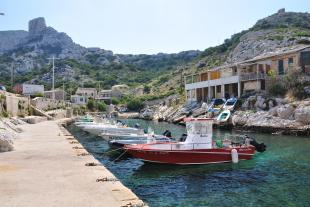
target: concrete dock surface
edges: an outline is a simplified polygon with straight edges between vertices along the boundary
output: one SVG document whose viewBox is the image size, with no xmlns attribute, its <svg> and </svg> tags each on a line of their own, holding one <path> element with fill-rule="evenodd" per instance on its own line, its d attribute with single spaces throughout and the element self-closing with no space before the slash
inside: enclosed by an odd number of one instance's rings
<svg viewBox="0 0 310 207">
<path fill-rule="evenodd" d="M 47 207 L 51 206 L 56 207 L 94 207 L 98 206 L 102 207 L 125 206 L 144 206 L 143 202 L 130 190 L 117 180 L 114 175 L 103 166 L 85 166 L 86 163 L 99 163 L 93 156 L 88 154 L 86 150 L 63 128 L 59 126 L 59 121 L 47 121 L 31 125 L 22 125 L 24 132 L 20 134 L 19 138 L 15 140 L 15 150 L 10 152 L 0 153 L 0 206 L 3 207 Z"/>
</svg>

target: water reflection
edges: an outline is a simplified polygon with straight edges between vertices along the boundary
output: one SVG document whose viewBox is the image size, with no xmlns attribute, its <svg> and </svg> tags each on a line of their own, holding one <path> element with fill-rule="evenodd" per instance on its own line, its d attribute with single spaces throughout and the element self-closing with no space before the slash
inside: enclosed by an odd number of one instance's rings
<svg viewBox="0 0 310 207">
<path fill-rule="evenodd" d="M 304 206 L 308 205 L 310 188 L 310 177 L 309 173 L 310 165 L 310 141 L 309 137 L 300 137 L 272 135 L 253 133 L 247 133 L 259 142 L 264 142 L 267 146 L 267 151 L 263 153 L 257 153 L 252 160 L 242 161 L 237 164 L 228 163 L 209 165 L 204 165 L 184 166 L 161 164 L 145 163 L 140 160 L 125 156 L 115 162 L 111 162 L 119 156 L 119 152 L 108 153 L 111 149 L 106 141 L 98 137 L 90 135 L 73 127 L 68 128 L 79 140 L 83 146 L 111 171 L 126 185 L 132 189 L 138 196 L 152 206 L 271 206 Z M 180 136 L 186 129 L 182 126 L 178 126 L 161 122 L 157 123 L 138 120 L 126 120 L 129 125 L 139 122 L 142 127 L 146 128 L 150 125 L 153 127 L 156 133 L 161 133 L 167 129 L 171 131 L 174 136 Z M 246 132 L 226 131 L 214 130 L 214 136 L 219 137 L 223 137 L 230 134 L 242 134 Z"/>
</svg>

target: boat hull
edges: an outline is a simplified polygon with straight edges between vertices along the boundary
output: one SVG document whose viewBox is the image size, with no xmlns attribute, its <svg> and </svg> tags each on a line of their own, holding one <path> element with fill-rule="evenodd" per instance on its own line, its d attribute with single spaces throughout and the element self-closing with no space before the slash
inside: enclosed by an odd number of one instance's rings
<svg viewBox="0 0 310 207">
<path fill-rule="evenodd" d="M 213 149 L 191 150 L 144 150 L 129 146 L 124 147 L 128 153 L 134 157 L 141 159 L 145 161 L 158 163 L 177 164 L 181 165 L 196 164 L 208 164 L 228 162 L 232 162 L 232 158 L 231 153 L 232 148 Z M 251 159 L 254 154 L 255 149 L 251 147 L 247 148 L 235 148 L 238 153 L 239 160 L 247 160 Z"/>
</svg>

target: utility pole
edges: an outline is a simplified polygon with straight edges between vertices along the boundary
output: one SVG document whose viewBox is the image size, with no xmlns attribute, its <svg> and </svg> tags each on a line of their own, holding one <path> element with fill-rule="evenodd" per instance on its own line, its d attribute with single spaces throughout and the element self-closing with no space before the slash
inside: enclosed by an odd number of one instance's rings
<svg viewBox="0 0 310 207">
<path fill-rule="evenodd" d="M 65 83 L 63 81 L 63 101 L 65 101 Z"/>
<path fill-rule="evenodd" d="M 99 86 L 98 89 L 98 94 L 101 90 L 101 81 L 98 81 Z"/>
<path fill-rule="evenodd" d="M 51 58 L 47 58 L 51 60 L 52 60 L 52 99 L 55 100 L 55 63 L 54 65 L 55 59 L 61 59 L 59 58 L 55 58 L 54 56 Z"/>
<path fill-rule="evenodd" d="M 11 67 L 11 86 L 13 90 L 14 84 L 14 66 L 12 62 Z"/>
</svg>

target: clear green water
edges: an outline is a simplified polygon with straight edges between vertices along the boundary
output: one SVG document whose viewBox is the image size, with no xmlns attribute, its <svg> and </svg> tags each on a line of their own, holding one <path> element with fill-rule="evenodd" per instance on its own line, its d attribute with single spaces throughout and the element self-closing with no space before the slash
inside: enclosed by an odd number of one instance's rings
<svg viewBox="0 0 310 207">
<path fill-rule="evenodd" d="M 123 182 L 127 186 L 133 190 L 141 199 L 153 207 L 162 206 L 191 206 L 195 207 L 202 206 L 267 206 L 310 206 L 310 137 L 297 137 L 277 135 L 270 135 L 254 133 L 248 133 L 260 142 L 264 142 L 267 146 L 267 151 L 263 153 L 257 153 L 252 160 L 246 161 L 242 161 L 237 164 L 228 163 L 224 164 L 203 165 L 197 166 L 182 166 L 166 165 L 146 163 L 134 158 L 124 157 L 116 162 L 111 162 L 120 154 L 114 153 L 108 156 L 104 153 L 110 150 L 109 145 L 101 138 L 90 135 L 71 126 L 69 129 L 79 140 L 85 147 L 90 152 Z M 125 120 L 132 125 L 138 122 L 145 128 L 150 125 L 155 129 L 155 132 L 160 133 L 167 129 L 171 130 L 173 135 L 179 137 L 185 131 L 185 127 L 166 123 L 158 123 L 139 120 Z M 220 137 L 233 133 L 241 134 L 246 132 L 235 132 L 215 130 L 213 136 Z"/>
</svg>

